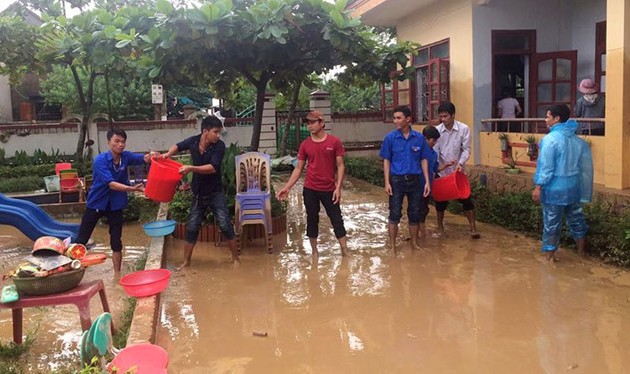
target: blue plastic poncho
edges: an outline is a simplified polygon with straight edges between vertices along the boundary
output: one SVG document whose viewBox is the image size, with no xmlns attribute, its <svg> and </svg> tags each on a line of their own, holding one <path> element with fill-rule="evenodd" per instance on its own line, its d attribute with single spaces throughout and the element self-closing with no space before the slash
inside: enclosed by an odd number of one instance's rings
<svg viewBox="0 0 630 374">
<path fill-rule="evenodd" d="M 537 168 L 534 178 L 534 184 L 542 186 L 540 202 L 544 204 L 559 205 L 568 205 L 580 202 L 590 202 L 592 198 L 593 182 L 593 167 L 590 146 L 582 139 L 575 135 L 579 125 L 573 119 L 563 123 L 558 123 L 552 127 L 550 133 L 541 140 L 539 157 L 537 163 Z"/>
</svg>

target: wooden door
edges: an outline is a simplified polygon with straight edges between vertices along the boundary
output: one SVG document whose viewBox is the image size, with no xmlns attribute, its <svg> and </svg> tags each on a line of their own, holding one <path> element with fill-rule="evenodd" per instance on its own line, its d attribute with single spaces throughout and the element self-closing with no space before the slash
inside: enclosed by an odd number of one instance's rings
<svg viewBox="0 0 630 374">
<path fill-rule="evenodd" d="M 568 105 L 572 110 L 575 104 L 576 90 L 576 86 L 577 50 L 571 51 L 563 51 L 544 53 L 537 53 L 533 54 L 532 67 L 530 81 L 530 116 L 541 118 L 545 117 L 547 107 L 552 105 L 563 104 Z"/>
</svg>

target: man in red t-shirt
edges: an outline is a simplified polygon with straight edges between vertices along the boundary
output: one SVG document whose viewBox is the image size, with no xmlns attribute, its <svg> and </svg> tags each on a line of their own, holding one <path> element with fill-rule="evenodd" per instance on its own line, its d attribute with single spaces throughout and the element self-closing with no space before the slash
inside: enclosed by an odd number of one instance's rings
<svg viewBox="0 0 630 374">
<path fill-rule="evenodd" d="M 305 139 L 300 145 L 298 153 L 298 163 L 286 185 L 277 194 L 277 199 L 282 200 L 286 199 L 289 191 L 299 179 L 308 160 L 308 165 L 303 192 L 303 198 L 307 216 L 307 235 L 309 239 L 314 259 L 318 257 L 317 244 L 320 202 L 324 207 L 333 227 L 335 235 L 339 242 L 343 256 L 348 255 L 346 234 L 339 204 L 345 168 L 343 158 L 345 151 L 339 138 L 326 133 L 324 129 L 325 125 L 323 114 L 319 111 L 311 111 L 306 117 L 307 125 L 311 134 L 310 138 Z"/>
</svg>

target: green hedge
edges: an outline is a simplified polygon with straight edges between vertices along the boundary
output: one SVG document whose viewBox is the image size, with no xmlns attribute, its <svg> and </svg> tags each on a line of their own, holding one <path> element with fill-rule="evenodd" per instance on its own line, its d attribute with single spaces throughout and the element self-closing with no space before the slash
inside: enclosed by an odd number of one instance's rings
<svg viewBox="0 0 630 374">
<path fill-rule="evenodd" d="M 617 206 L 605 201 L 596 201 L 584 205 L 584 211 L 589 229 L 587 240 L 587 252 L 593 256 L 599 258 L 608 263 L 626 267 L 630 266 L 630 211 L 624 207 Z M 540 240 L 542 232 L 542 210 L 541 206 L 533 202 L 530 193 L 496 193 L 477 185 L 472 185 L 472 192 L 475 205 L 475 215 L 479 221 L 493 224 L 513 230 Z M 381 179 L 382 175 L 381 161 L 377 159 L 364 159 L 346 158 L 346 169 L 349 175 L 372 183 L 379 186 L 383 185 L 374 174 L 380 171 Z M 565 226 L 561 240 L 563 245 L 573 246 L 574 242 Z M 461 213 L 461 204 L 449 204 L 449 211 L 456 213 Z"/>
<path fill-rule="evenodd" d="M 45 184 L 43 177 L 55 174 L 55 164 L 41 164 L 37 165 L 26 165 L 16 166 L 0 165 L 0 193 L 19 192 L 28 192 L 45 188 Z M 87 162 L 83 164 L 74 164 L 73 166 L 78 172 L 80 176 L 92 175 L 92 164 Z"/>
<path fill-rule="evenodd" d="M 27 177 L 4 179 L 0 179 L 0 193 L 27 192 L 33 191 L 45 188 L 45 183 L 43 178 L 34 176 L 32 177 Z"/>
<path fill-rule="evenodd" d="M 383 162 L 377 158 L 368 158 L 346 157 L 344 161 L 345 165 L 346 173 L 356 178 L 364 180 L 378 186 L 384 187 Z"/>
<path fill-rule="evenodd" d="M 40 165 L 34 165 L 12 166 L 0 166 L 0 180 L 12 178 L 29 177 L 41 177 L 53 175 L 55 174 L 55 168 L 54 164 L 44 164 Z"/>
</svg>

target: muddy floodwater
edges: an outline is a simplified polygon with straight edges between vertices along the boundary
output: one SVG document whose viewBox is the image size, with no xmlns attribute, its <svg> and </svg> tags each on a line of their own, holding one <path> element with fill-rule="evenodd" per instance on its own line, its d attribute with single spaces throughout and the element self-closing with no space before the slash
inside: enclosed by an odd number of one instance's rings
<svg viewBox="0 0 630 374">
<path fill-rule="evenodd" d="M 79 367 L 79 344 L 81 336 L 81 326 L 77 308 L 73 305 L 41 308 L 28 308 L 23 310 L 23 325 L 24 333 L 35 339 L 30 351 L 19 358 L 20 367 L 27 373 L 46 373 L 69 368 L 74 370 Z M 115 325 L 120 322 L 123 312 L 128 305 L 124 300 L 128 297 L 114 279 L 110 256 L 108 225 L 97 225 L 93 235 L 96 243 L 92 251 L 105 253 L 109 256 L 105 263 L 87 269 L 82 282 L 100 279 L 104 282 L 106 294 Z M 33 242 L 13 227 L 0 225 L 0 274 L 4 274 L 15 268 L 31 251 Z M 123 242 L 126 248 L 123 259 L 123 273 L 132 272 L 135 262 L 142 256 L 151 239 L 145 235 L 139 223 L 125 224 L 123 231 Z M 12 341 L 12 326 L 11 311 L 3 308 L 0 312 L 0 342 L 7 344 Z M 99 297 L 97 295 L 91 299 L 90 306 L 92 320 L 103 312 Z M 8 279 L 3 285 L 12 283 Z"/>
<path fill-rule="evenodd" d="M 246 244 L 240 267 L 232 268 L 227 248 L 201 242 L 196 246 L 191 267 L 175 274 L 163 295 L 156 342 L 168 350 L 170 358 L 169 373 L 630 373 L 630 273 L 576 257 L 571 251 L 560 250 L 560 262 L 552 265 L 540 260 L 539 242 L 493 226 L 478 224 L 482 239 L 470 240 L 465 218 L 446 214 L 447 238 L 428 239 L 422 249 L 413 251 L 406 241 L 406 224 L 402 224 L 399 236 L 400 253 L 395 255 L 386 249 L 387 199 L 382 189 L 351 178 L 344 183 L 342 206 L 352 257 L 342 258 L 325 213 L 321 215 L 319 261 L 311 261 L 299 182 L 290 193 L 287 234 L 276 240 L 275 253 L 267 254 L 261 241 Z M 168 241 L 167 260 L 169 269 L 181 262 L 183 240 Z M 435 229 L 435 213 L 432 207 L 427 223 L 430 231 Z"/>
</svg>

